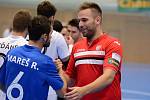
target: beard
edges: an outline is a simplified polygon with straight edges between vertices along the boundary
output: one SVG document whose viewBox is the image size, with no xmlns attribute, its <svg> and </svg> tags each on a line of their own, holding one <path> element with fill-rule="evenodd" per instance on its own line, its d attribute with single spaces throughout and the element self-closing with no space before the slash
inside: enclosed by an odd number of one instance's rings
<svg viewBox="0 0 150 100">
<path fill-rule="evenodd" d="M 84 28 L 80 30 L 85 38 L 86 36 L 88 40 L 91 40 L 95 35 L 95 29 L 92 29 Z"/>
<path fill-rule="evenodd" d="M 50 40 L 49 40 L 45 42 L 43 46 L 44 47 L 49 47 L 50 45 Z"/>
</svg>

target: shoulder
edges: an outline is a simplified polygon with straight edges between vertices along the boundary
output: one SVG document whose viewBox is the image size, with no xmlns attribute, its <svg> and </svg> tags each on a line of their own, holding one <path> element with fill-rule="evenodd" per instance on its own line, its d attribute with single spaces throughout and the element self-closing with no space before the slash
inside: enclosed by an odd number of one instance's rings
<svg viewBox="0 0 150 100">
<path fill-rule="evenodd" d="M 51 37 L 51 44 L 57 44 L 57 45 L 66 43 L 65 39 L 64 38 L 62 34 L 53 30 Z M 67 45 L 68 44 L 66 44 L 66 45 Z"/>
<path fill-rule="evenodd" d="M 22 47 L 23 46 L 20 46 L 13 48 L 9 50 L 8 54 L 11 54 L 9 53 L 14 54 L 18 54 L 19 52 L 23 52 Z"/>
<path fill-rule="evenodd" d="M 4 38 L 0 38 L 0 45 L 3 41 L 4 43 Z"/>
<path fill-rule="evenodd" d="M 53 29 L 52 35 L 52 39 L 55 38 L 55 39 L 62 38 L 63 38 L 62 34 L 54 30 Z"/>
<path fill-rule="evenodd" d="M 109 41 L 113 41 L 118 40 L 118 39 L 112 36 L 108 35 L 106 35 L 105 38 L 105 40 Z"/>
<path fill-rule="evenodd" d="M 42 54 L 43 58 L 49 62 L 53 62 L 52 58 L 46 55 Z"/>
<path fill-rule="evenodd" d="M 51 44 L 49 45 L 53 44 L 57 45 L 59 48 L 61 45 L 61 48 L 68 48 L 67 45 L 67 44 L 62 34 L 58 32 L 54 31 L 53 31 L 51 40 Z"/>
<path fill-rule="evenodd" d="M 74 44 L 74 46 L 78 46 L 82 45 L 86 42 L 86 38 L 84 36 L 83 38 L 79 40 L 79 41 Z"/>
<path fill-rule="evenodd" d="M 87 43 L 87 37 L 86 39 L 85 37 L 81 39 L 73 45 L 72 52 L 76 53 L 74 52 L 78 51 L 84 51 L 86 47 Z"/>
<path fill-rule="evenodd" d="M 116 51 L 122 52 L 122 46 L 120 41 L 116 38 L 108 35 L 102 42 L 105 44 L 103 45 L 106 51 L 107 52 L 111 52 L 109 51 L 113 52 L 117 52 Z"/>
<path fill-rule="evenodd" d="M 46 55 L 44 55 L 42 54 L 40 58 L 42 60 L 38 62 L 42 62 L 41 63 L 42 68 L 44 68 L 43 71 L 45 68 L 45 71 L 49 71 L 50 70 L 55 69 L 55 65 L 51 57 L 50 57 Z"/>
<path fill-rule="evenodd" d="M 16 43 L 15 41 L 14 44 L 19 44 L 17 45 L 21 46 L 28 43 L 28 41 L 24 38 L 23 37 L 21 38 L 16 39 Z"/>
<path fill-rule="evenodd" d="M 4 42 L 8 42 L 10 40 L 9 37 L 4 37 L 6 38 L 0 38 L 0 43 Z"/>
<path fill-rule="evenodd" d="M 104 41 L 106 45 L 114 44 L 119 45 L 121 45 L 120 41 L 118 41 L 120 40 L 116 38 L 109 35 L 106 35 L 104 39 L 102 40 Z"/>
</svg>

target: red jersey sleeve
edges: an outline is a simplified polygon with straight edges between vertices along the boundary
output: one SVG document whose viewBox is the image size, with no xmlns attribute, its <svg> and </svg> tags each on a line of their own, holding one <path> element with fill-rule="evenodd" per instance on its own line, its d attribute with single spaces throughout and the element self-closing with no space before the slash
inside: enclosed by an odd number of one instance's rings
<svg viewBox="0 0 150 100">
<path fill-rule="evenodd" d="M 119 41 L 117 40 L 116 40 L 112 42 L 106 47 L 105 52 L 107 53 L 105 54 L 104 63 L 103 67 L 105 68 L 109 68 L 112 69 L 117 72 L 119 69 L 120 71 L 120 68 L 122 60 L 122 47 Z"/>
</svg>

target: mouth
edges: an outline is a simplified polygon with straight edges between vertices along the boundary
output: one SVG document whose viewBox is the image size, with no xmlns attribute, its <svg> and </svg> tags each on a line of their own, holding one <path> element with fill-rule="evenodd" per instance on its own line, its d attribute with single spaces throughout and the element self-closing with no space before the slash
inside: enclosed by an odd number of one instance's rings
<svg viewBox="0 0 150 100">
<path fill-rule="evenodd" d="M 80 28 L 80 30 L 84 35 L 84 33 L 88 33 L 88 30 L 85 26 L 84 28 Z"/>
</svg>

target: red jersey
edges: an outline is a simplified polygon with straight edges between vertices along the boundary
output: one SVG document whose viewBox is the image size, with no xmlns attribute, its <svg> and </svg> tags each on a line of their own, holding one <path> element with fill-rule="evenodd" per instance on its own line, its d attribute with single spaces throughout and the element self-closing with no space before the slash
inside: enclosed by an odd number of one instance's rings
<svg viewBox="0 0 150 100">
<path fill-rule="evenodd" d="M 74 79 L 75 81 L 75 86 L 81 87 L 86 85 L 94 81 L 103 74 L 103 70 L 104 68 L 108 68 L 113 70 L 116 71 L 116 74 L 112 83 L 101 91 L 85 95 L 82 99 L 83 100 L 121 100 L 121 86 L 120 88 L 121 75 L 120 68 L 121 70 L 122 52 L 122 48 L 119 41 L 116 39 L 107 35 L 108 34 L 103 34 L 105 35 L 101 35 L 100 37 L 93 41 L 91 45 L 88 45 L 87 37 L 82 39 L 74 45 L 70 58 L 70 59 L 66 72 L 66 74 L 70 76 L 69 77 Z"/>
</svg>

